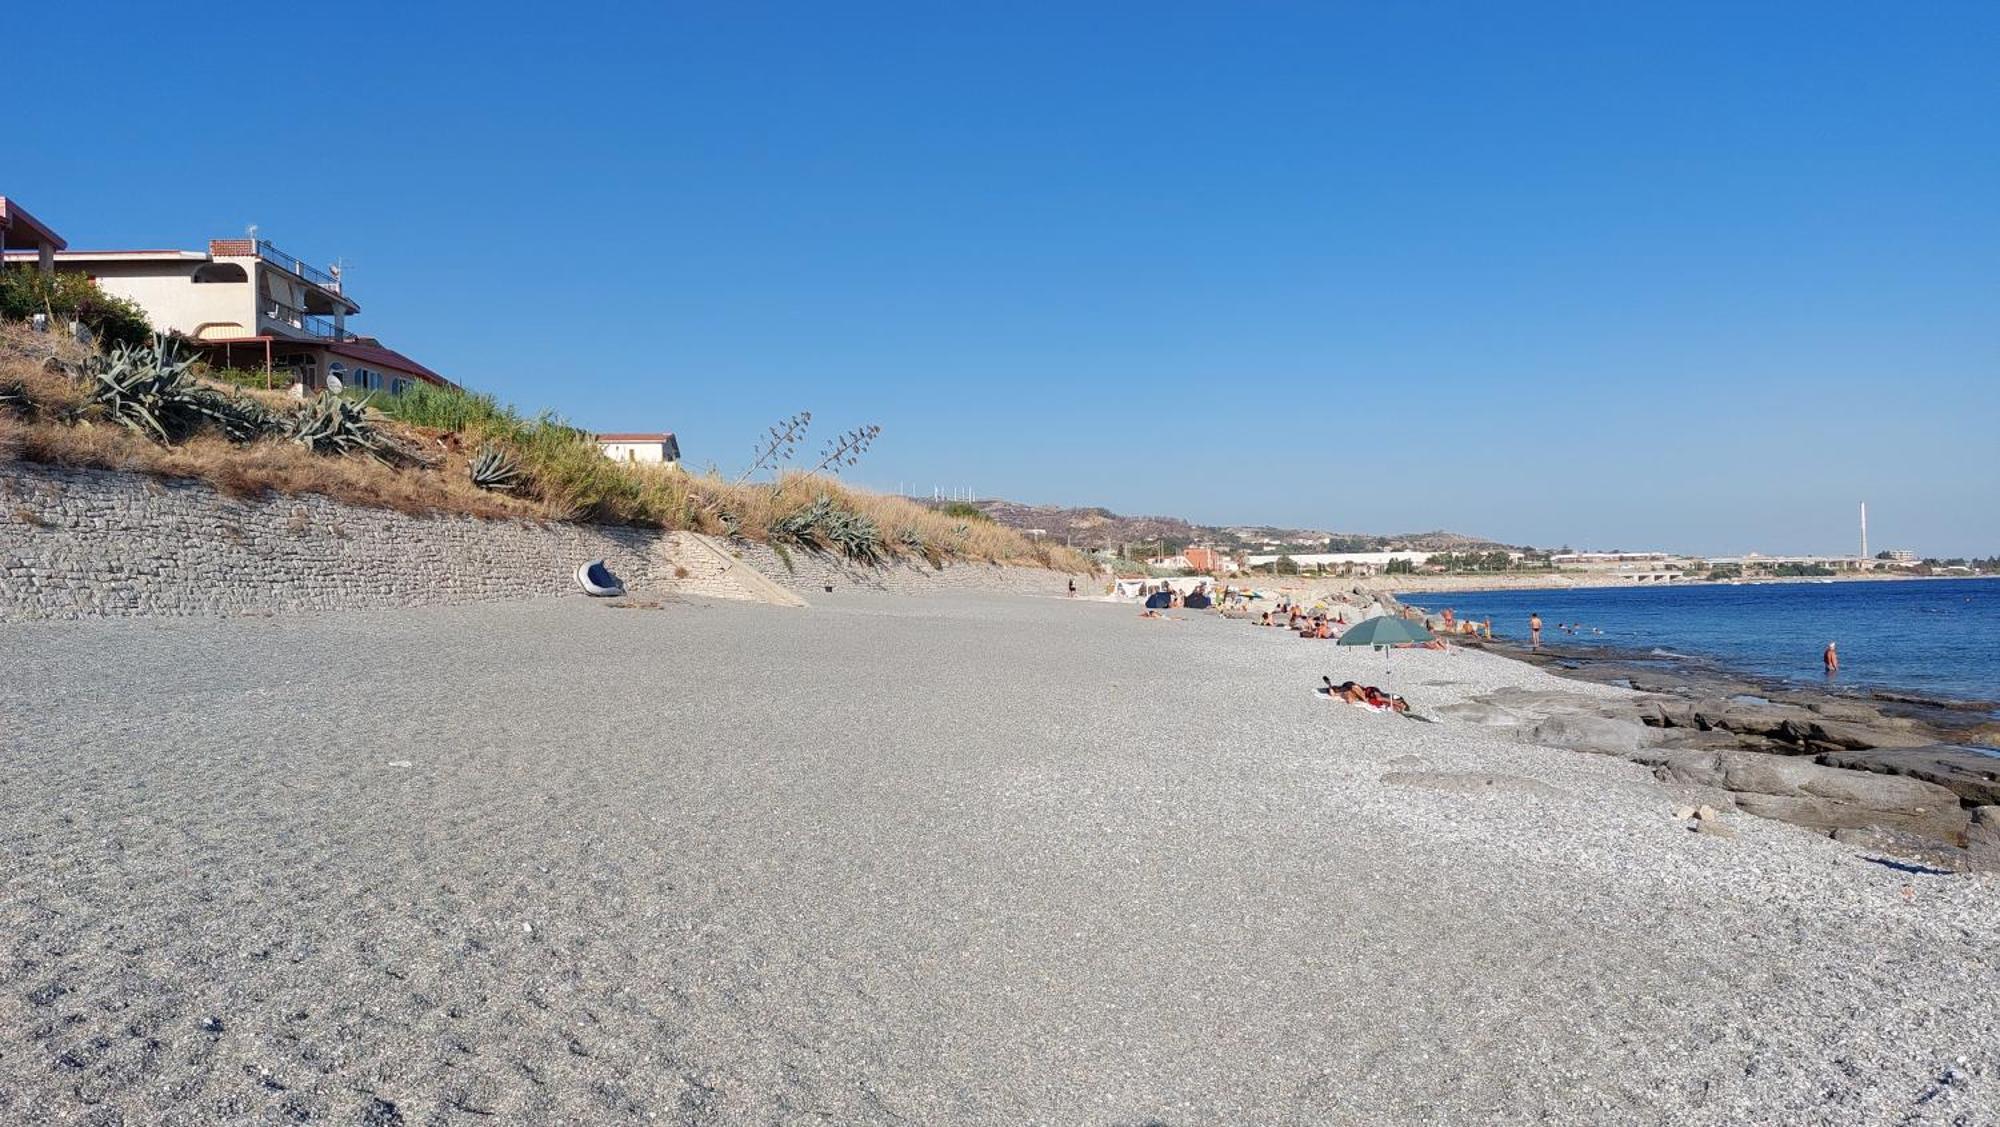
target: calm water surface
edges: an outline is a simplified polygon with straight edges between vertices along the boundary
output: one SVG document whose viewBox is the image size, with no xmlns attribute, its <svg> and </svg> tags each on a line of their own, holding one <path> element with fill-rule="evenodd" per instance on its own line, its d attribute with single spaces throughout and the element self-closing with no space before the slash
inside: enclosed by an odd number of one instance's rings
<svg viewBox="0 0 2000 1127">
<path fill-rule="evenodd" d="M 1900 690 L 1933 697 L 1982 700 L 2000 699 L 2000 578 L 1983 579 L 1671 586 L 1480 592 L 1413 592 L 1402 599 L 1434 613 L 1451 606 L 1461 617 L 1492 618 L 1496 635 L 1525 641 L 1529 614 L 1539 612 L 1544 621 L 1543 642 L 1568 646 L 1606 645 L 1622 649 L 1706 658 L 1733 669 L 1805 684 L 1825 684 L 1820 655 L 1828 640 L 1837 641 L 1842 663 L 1836 686 Z M 1558 622 L 1583 625 L 1575 636 L 1556 630 Z"/>
</svg>

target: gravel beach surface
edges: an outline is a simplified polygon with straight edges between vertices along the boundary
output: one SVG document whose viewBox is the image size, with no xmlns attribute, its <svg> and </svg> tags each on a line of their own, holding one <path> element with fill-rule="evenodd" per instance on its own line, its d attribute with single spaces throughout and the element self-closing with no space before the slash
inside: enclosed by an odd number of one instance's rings
<svg viewBox="0 0 2000 1127">
<path fill-rule="evenodd" d="M 1939 875 L 1781 825 L 1730 815 L 1727 836 L 1691 833 L 1645 769 L 1621 760 L 1527 746 L 1494 729 L 1370 714 L 1311 694 L 1321 672 L 1381 684 L 1428 710 L 1509 685 L 1612 695 L 1492 654 L 1353 651 L 1207 615 L 1152 622 L 1124 606 L 1058 599 L 833 593 L 802 610 L 695 602 L 617 611 L 585 599 L 280 618 L 32 624 L 0 633 L 0 1123 L 120 1124 L 829 1123 L 973 1124 L 1686 1123 L 2000 1123 L 2000 886 L 1992 877 Z"/>
</svg>

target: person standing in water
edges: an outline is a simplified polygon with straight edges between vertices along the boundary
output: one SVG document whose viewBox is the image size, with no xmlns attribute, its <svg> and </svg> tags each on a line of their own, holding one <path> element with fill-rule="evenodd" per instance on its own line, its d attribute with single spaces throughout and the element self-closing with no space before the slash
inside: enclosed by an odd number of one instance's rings
<svg viewBox="0 0 2000 1127">
<path fill-rule="evenodd" d="M 1539 648 L 1540 635 L 1542 627 L 1542 622 L 1538 613 L 1531 613 L 1529 625 L 1531 640 L 1531 648 Z"/>
<path fill-rule="evenodd" d="M 1837 674 L 1839 667 L 1839 658 L 1835 641 L 1829 641 L 1823 653 L 1823 659 L 1826 675 L 1831 676 Z"/>
</svg>

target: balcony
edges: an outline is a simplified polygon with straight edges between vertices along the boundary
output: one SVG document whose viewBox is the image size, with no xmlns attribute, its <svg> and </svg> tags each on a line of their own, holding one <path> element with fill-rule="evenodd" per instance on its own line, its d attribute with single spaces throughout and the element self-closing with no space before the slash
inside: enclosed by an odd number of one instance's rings
<svg viewBox="0 0 2000 1127">
<path fill-rule="evenodd" d="M 308 313 L 291 306 L 267 300 L 261 304 L 260 313 L 263 321 L 286 327 L 308 337 L 329 341 L 349 341 L 357 339 L 356 334 L 336 329 L 334 318 Z"/>
<path fill-rule="evenodd" d="M 341 280 L 331 272 L 309 264 L 297 256 L 284 252 L 265 239 L 255 242 L 257 257 L 334 293 L 341 293 Z"/>
</svg>

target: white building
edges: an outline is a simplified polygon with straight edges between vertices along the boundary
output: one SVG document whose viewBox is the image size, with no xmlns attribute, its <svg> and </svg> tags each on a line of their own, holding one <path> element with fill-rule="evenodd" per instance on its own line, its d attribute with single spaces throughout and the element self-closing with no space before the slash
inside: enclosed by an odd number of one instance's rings
<svg viewBox="0 0 2000 1127">
<path fill-rule="evenodd" d="M 1377 552 L 1325 553 L 1309 553 L 1291 554 L 1287 557 L 1306 570 L 1320 566 L 1336 568 L 1342 565 L 1379 569 L 1386 567 L 1391 560 L 1406 560 L 1419 565 L 1428 562 L 1433 553 L 1418 551 L 1383 551 Z M 1249 556 L 1245 562 L 1247 567 L 1255 568 L 1274 563 L 1282 556 L 1267 554 Z"/>
<path fill-rule="evenodd" d="M 605 456 L 616 461 L 673 466 L 680 461 L 680 452 L 675 434 L 670 433 L 609 433 L 596 435 L 596 441 Z"/>
<path fill-rule="evenodd" d="M 218 365 L 286 373 L 310 390 L 332 386 L 396 394 L 419 382 L 455 389 L 452 381 L 372 338 L 351 332 L 346 321 L 361 309 L 346 290 L 338 267 L 320 268 L 261 239 L 211 239 L 207 252 L 183 250 L 4 250 L 5 261 L 40 261 L 58 272 L 84 274 L 103 292 L 136 303 L 156 331 L 180 334 Z"/>
</svg>

